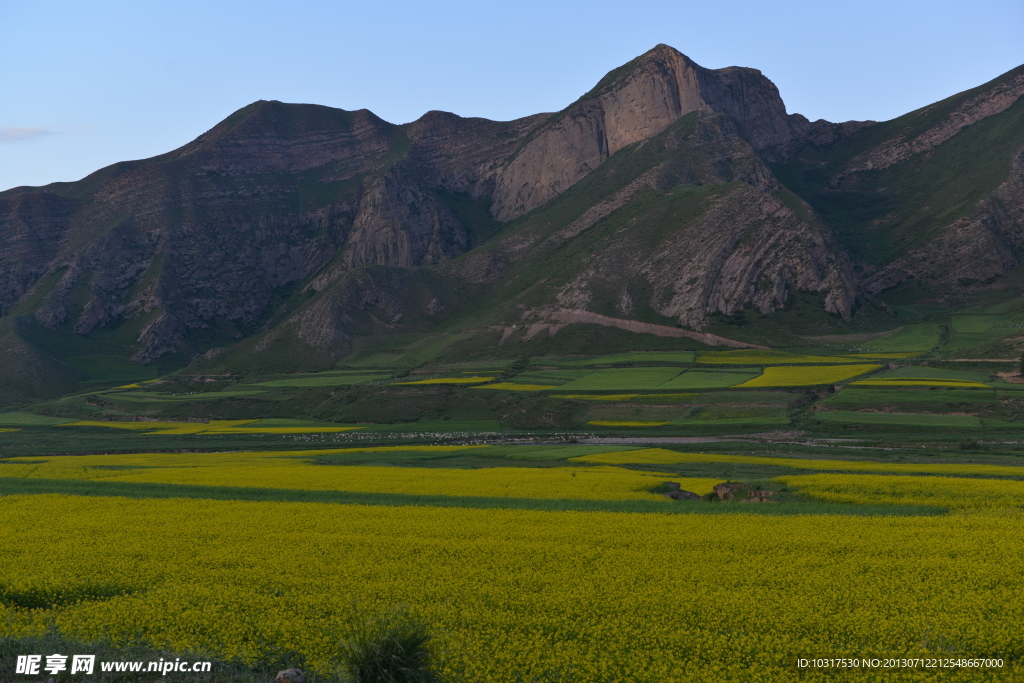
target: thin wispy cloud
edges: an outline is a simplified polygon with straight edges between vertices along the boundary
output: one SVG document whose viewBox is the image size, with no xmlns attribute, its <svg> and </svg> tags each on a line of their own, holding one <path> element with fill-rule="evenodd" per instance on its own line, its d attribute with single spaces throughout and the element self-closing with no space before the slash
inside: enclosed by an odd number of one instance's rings
<svg viewBox="0 0 1024 683">
<path fill-rule="evenodd" d="M 42 127 L 0 127 L 0 143 L 7 143 L 26 142 L 36 140 L 56 134 L 56 132 Z"/>
</svg>

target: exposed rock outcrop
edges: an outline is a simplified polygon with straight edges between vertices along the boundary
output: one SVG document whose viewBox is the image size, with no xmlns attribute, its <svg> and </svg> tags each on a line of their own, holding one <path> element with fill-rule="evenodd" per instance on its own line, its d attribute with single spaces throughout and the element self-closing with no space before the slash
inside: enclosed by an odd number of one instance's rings
<svg viewBox="0 0 1024 683">
<path fill-rule="evenodd" d="M 572 186 L 595 169 L 607 158 L 627 146 L 645 141 L 664 131 L 678 119 L 691 112 L 708 115 L 716 113 L 726 114 L 735 122 L 744 138 L 756 149 L 782 146 L 791 141 L 795 134 L 777 88 L 757 70 L 737 67 L 714 70 L 704 69 L 671 47 L 660 46 L 613 72 L 592 91 L 564 111 L 554 115 L 536 130 L 497 177 L 494 194 L 493 213 L 498 220 L 507 221 L 538 207 Z"/>
<path fill-rule="evenodd" d="M 366 265 L 410 266 L 441 262 L 466 251 L 470 244 L 466 228 L 444 204 L 440 202 L 407 165 L 399 163 L 369 188 L 361 200 L 348 242 L 345 264 L 349 268 Z"/>
<path fill-rule="evenodd" d="M 677 319 L 685 327 L 701 330 L 710 313 L 731 314 L 751 304 L 765 314 L 784 306 L 790 288 L 823 292 L 825 309 L 843 317 L 850 317 L 858 288 L 852 267 L 829 231 L 816 223 L 805 221 L 775 195 L 744 185 L 708 199 L 706 211 L 688 225 L 682 225 L 652 250 L 644 244 L 643 233 L 623 236 L 619 249 L 602 251 L 557 295 L 561 306 L 584 309 L 592 303 L 595 287 L 626 288 L 630 280 L 644 280 L 651 294 L 650 306 L 664 316 Z"/>
</svg>

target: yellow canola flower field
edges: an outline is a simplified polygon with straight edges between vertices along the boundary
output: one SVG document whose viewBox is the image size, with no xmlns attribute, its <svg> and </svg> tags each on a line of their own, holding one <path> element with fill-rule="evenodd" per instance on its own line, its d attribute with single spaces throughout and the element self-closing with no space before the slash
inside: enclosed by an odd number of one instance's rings
<svg viewBox="0 0 1024 683">
<path fill-rule="evenodd" d="M 143 431 L 144 434 L 159 435 L 212 433 L 229 434 L 265 433 L 286 434 L 311 433 L 330 433 L 352 431 L 362 427 L 244 427 L 240 426 L 257 422 L 257 420 L 212 420 L 207 423 L 197 422 L 152 422 L 82 421 L 67 423 L 59 426 L 96 426 L 132 430 L 136 431 L 151 430 L 156 431 Z"/>
<path fill-rule="evenodd" d="M 806 366 L 778 366 L 766 367 L 762 375 L 735 386 L 740 388 L 763 387 L 808 386 L 840 382 L 865 373 L 880 369 L 882 365 L 872 364 L 860 364 L 856 365 Z"/>
<path fill-rule="evenodd" d="M 667 449 L 653 448 L 595 454 L 570 458 L 568 461 L 614 465 L 632 464 L 671 465 L 690 463 L 732 463 L 781 466 L 798 469 L 854 471 L 900 474 L 909 473 L 961 476 L 997 476 L 1024 477 L 1024 467 L 1003 465 L 967 464 L 944 464 L 886 463 L 861 460 L 829 460 L 702 453 L 685 453 Z"/>
<path fill-rule="evenodd" d="M 188 429 L 203 430 L 235 427 L 239 425 L 251 423 L 257 420 L 212 420 L 207 423 L 197 422 L 149 421 L 101 421 L 85 420 L 65 423 L 59 426 L 65 427 L 80 426 L 90 426 L 132 430 L 137 431 L 159 429 Z"/>
<path fill-rule="evenodd" d="M 472 387 L 474 389 L 494 389 L 514 391 L 537 391 L 555 389 L 560 385 L 521 384 L 507 382 L 501 382 L 482 386 Z"/>
<path fill-rule="evenodd" d="M 10 464 L 0 469 L 0 476 L 265 488 L 457 496 L 589 500 L 648 500 L 670 502 L 648 490 L 667 480 L 678 481 L 683 489 L 704 495 L 723 479 L 676 477 L 670 474 L 630 470 L 614 467 L 499 467 L 475 469 L 315 465 L 295 457 L 295 452 L 266 453 L 97 455 L 53 459 L 42 464 L 36 459 L 10 459 Z M 406 448 L 406 450 L 427 450 L 431 447 Z M 434 447 L 452 450 L 460 447 Z M 112 467 L 140 469 L 105 469 Z"/>
<path fill-rule="evenodd" d="M 163 471 L 178 469 L 213 469 L 242 468 L 255 469 L 284 468 L 297 466 L 310 467 L 305 461 L 315 457 L 363 453 L 408 452 L 442 453 L 487 447 L 466 445 L 462 446 L 376 446 L 324 449 L 211 453 L 146 453 L 74 456 L 63 456 L 41 461 L 39 457 L 7 458 L 3 463 L 11 467 L 0 467 L 0 477 L 28 477 L 85 480 L 96 479 L 112 479 L 132 474 L 141 469 L 159 469 Z M 320 473 L 319 468 L 312 473 Z"/>
<path fill-rule="evenodd" d="M 5 432 L 9 432 L 20 431 L 20 428 L 0 428 L 0 433 Z"/>
<path fill-rule="evenodd" d="M 909 386 L 937 386 L 963 388 L 971 388 L 990 389 L 988 385 L 980 382 L 968 380 L 940 379 L 910 378 L 897 378 L 893 377 L 862 380 L 852 382 L 851 386 L 891 387 L 895 388 Z"/>
<path fill-rule="evenodd" d="M 927 517 L 883 517 L 635 514 L 86 497 L 21 494 L 0 498 L 0 571 L 7 594 L 55 596 L 63 605 L 33 612 L 0 605 L 0 636 L 39 634 L 51 620 L 62 633 L 82 641 L 143 642 L 159 648 L 255 661 L 293 650 L 308 659 L 307 671 L 333 674 L 339 643 L 351 634 L 354 622 L 404 608 L 426 623 L 437 640 L 442 675 L 478 683 L 543 680 L 568 671 L 576 683 L 777 683 L 798 678 L 792 667 L 795 656 L 885 656 L 893 653 L 1014 656 L 1022 650 L 1019 625 L 1024 621 L 1024 556 L 1010 540 L 1024 535 L 1024 514 L 1013 509 Z M 935 671 L 889 670 L 857 672 L 857 681 L 936 680 Z M 956 681 L 1015 680 L 1014 672 L 955 671 Z M 800 681 L 837 681 L 834 672 L 801 671 Z"/>
<path fill-rule="evenodd" d="M 1024 502 L 1024 481 L 918 476 L 894 476 L 851 474 L 815 474 L 777 477 L 776 480 L 798 489 L 812 498 L 828 502 L 864 504 L 926 505 L 958 510 L 985 508 L 1019 508 Z"/>
<path fill-rule="evenodd" d="M 469 384 L 493 381 L 496 377 L 487 377 L 476 376 L 472 377 L 438 378 L 414 381 L 391 383 L 394 385 L 418 385 L 441 384 Z"/>
</svg>

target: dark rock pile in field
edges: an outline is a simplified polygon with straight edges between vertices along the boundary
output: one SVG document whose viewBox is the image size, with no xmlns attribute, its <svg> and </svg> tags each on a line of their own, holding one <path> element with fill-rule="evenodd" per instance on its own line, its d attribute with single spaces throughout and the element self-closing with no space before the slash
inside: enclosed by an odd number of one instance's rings
<svg viewBox="0 0 1024 683">
<path fill-rule="evenodd" d="M 703 501 L 704 499 L 700 496 L 689 491 L 681 490 L 680 484 L 676 482 L 665 482 L 665 488 L 671 489 L 662 495 L 672 500 L 684 500 Z"/>
<path fill-rule="evenodd" d="M 739 500 L 739 502 L 753 503 L 770 502 L 778 502 L 772 497 L 777 495 L 778 491 L 773 491 L 759 490 L 753 485 L 736 482 L 727 482 L 721 484 L 715 485 L 713 489 L 715 500 L 724 501 Z"/>
</svg>

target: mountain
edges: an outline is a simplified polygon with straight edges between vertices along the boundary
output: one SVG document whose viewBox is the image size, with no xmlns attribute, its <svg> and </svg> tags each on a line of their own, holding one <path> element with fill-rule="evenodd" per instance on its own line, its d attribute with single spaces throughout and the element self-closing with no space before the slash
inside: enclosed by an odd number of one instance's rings
<svg viewBox="0 0 1024 683">
<path fill-rule="evenodd" d="M 0 393 L 8 404 L 62 394 L 104 374 L 95 367 L 139 365 L 158 373 L 192 364 L 203 371 L 296 370 L 327 368 L 353 351 L 353 339 L 417 332 L 458 336 L 463 353 L 491 352 L 500 345 L 551 343 L 566 325 L 609 326 L 704 344 L 753 345 L 793 343 L 800 324 L 854 332 L 938 306 L 1019 296 L 1024 223 L 1024 67 L 894 121 L 832 123 L 788 113 L 776 87 L 756 69 L 704 69 L 671 47 L 660 45 L 605 76 L 592 90 L 561 111 L 503 123 L 434 111 L 406 125 L 393 125 L 368 112 L 263 100 L 245 107 L 181 149 L 150 159 L 114 164 L 79 181 L 0 192 L 0 346 L 9 360 L 0 370 Z"/>
</svg>

